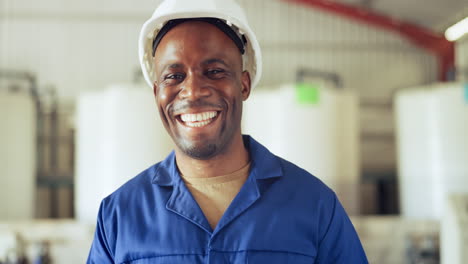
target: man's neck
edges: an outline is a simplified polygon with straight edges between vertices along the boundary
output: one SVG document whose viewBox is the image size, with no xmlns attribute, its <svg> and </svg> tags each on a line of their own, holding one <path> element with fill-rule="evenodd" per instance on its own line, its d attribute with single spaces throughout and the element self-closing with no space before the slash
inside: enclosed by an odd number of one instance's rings
<svg viewBox="0 0 468 264">
<path fill-rule="evenodd" d="M 243 143 L 242 135 L 239 135 L 231 144 L 231 145 L 225 152 L 207 160 L 201 160 L 192 158 L 176 148 L 176 160 L 180 173 L 192 177 L 204 177 L 202 178 L 224 175 L 234 172 L 246 165 L 249 161 L 249 154 Z"/>
</svg>

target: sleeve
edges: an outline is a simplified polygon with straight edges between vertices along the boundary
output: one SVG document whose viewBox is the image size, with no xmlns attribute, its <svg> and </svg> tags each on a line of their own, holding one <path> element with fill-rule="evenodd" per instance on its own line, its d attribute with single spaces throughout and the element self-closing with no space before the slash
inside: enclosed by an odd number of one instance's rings
<svg viewBox="0 0 468 264">
<path fill-rule="evenodd" d="M 95 232 L 94 239 L 92 243 L 88 258 L 86 264 L 101 264 L 114 263 L 113 256 L 112 252 L 109 246 L 108 239 L 106 232 L 104 218 L 104 211 L 103 207 L 104 200 L 100 206 L 98 216 L 97 224 Z"/>
<path fill-rule="evenodd" d="M 327 225 L 319 242 L 317 258 L 315 264 L 346 264 L 350 263 L 357 264 L 367 264 L 368 261 L 358 236 L 349 218 L 341 204 L 338 200 L 335 194 L 333 194 L 333 201 L 329 206 L 333 208 L 328 226 Z"/>
</svg>

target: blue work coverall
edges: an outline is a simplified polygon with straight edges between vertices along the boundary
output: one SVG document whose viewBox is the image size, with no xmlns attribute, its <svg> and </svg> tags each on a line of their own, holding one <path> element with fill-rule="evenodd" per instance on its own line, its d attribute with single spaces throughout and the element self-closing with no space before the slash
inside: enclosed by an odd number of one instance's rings
<svg viewBox="0 0 468 264">
<path fill-rule="evenodd" d="M 342 263 L 357 264 L 368 263 L 355 229 L 333 191 L 311 174 L 289 162 L 274 155 L 249 136 L 244 136 L 244 141 L 249 151 L 251 160 L 251 169 L 247 180 L 222 217 L 213 231 L 202 211 L 181 179 L 176 165 L 174 151 L 163 161 L 152 166 L 128 182 L 101 202 L 95 235 L 87 263 L 103 264 L 107 263 L 164 264 L 190 263 L 237 264 L 306 264 L 321 263 L 338 264 Z"/>
</svg>

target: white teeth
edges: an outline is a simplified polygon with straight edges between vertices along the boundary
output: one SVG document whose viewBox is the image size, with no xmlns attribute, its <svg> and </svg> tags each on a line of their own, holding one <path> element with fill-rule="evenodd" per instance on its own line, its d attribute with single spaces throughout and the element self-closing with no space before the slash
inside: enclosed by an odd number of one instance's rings
<svg viewBox="0 0 468 264">
<path fill-rule="evenodd" d="M 210 120 L 206 120 L 208 121 L 196 122 L 194 123 L 190 122 L 184 123 L 188 126 L 193 127 L 201 127 L 206 125 L 210 123 L 212 121 Z"/>
<path fill-rule="evenodd" d="M 217 111 L 209 111 L 211 112 L 207 112 L 192 114 L 181 114 L 180 117 L 183 122 L 188 126 L 193 127 L 199 127 L 204 126 L 210 123 L 215 116 L 217 115 Z"/>
</svg>

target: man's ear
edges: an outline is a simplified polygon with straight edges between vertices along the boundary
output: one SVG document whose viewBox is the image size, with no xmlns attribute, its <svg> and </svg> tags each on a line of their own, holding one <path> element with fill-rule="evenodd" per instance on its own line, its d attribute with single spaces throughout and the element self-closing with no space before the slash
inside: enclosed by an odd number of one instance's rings
<svg viewBox="0 0 468 264">
<path fill-rule="evenodd" d="M 241 79 L 242 88 L 241 92 L 243 101 L 247 100 L 248 96 L 249 97 L 251 89 L 251 83 L 250 74 L 248 71 L 244 71 L 242 74 Z"/>
</svg>

